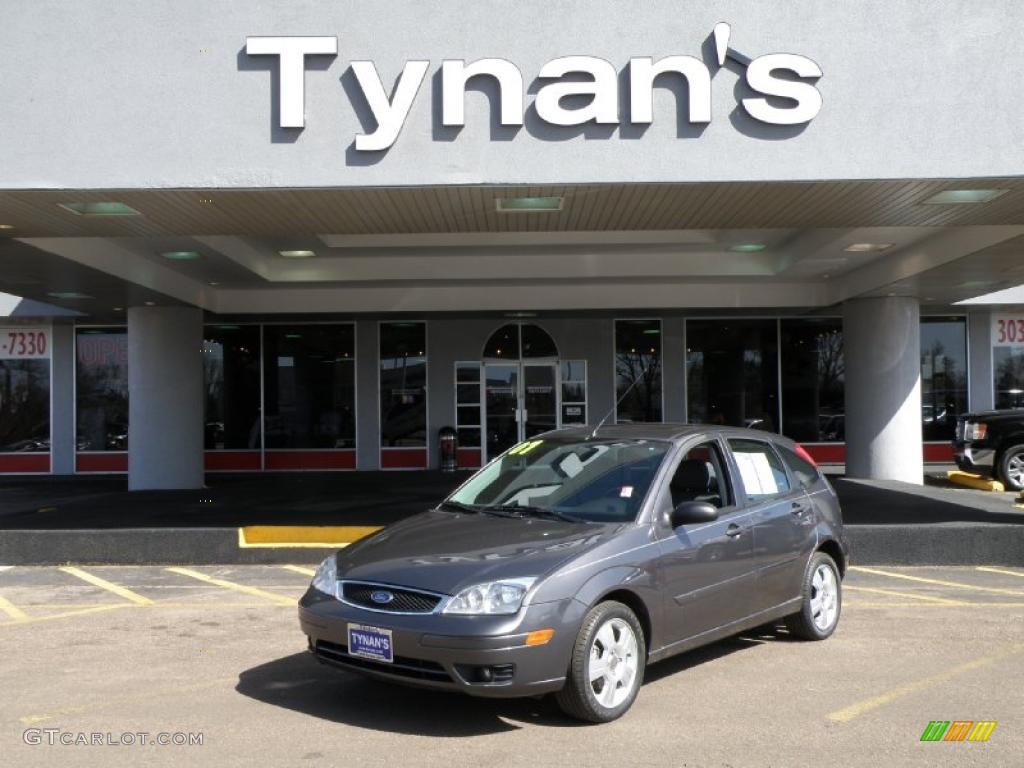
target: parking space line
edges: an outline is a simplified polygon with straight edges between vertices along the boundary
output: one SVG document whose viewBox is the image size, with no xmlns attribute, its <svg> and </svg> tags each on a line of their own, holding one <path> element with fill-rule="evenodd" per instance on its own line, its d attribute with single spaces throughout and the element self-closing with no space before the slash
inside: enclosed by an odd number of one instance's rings
<svg viewBox="0 0 1024 768">
<path fill-rule="evenodd" d="M 199 580 L 217 586 L 270 600 L 280 605 L 296 606 L 296 600 L 256 588 L 221 579 L 215 578 L 189 568 L 177 567 L 169 567 L 164 570 Z"/>
<path fill-rule="evenodd" d="M 0 596 L 0 610 L 7 614 L 12 620 L 18 621 L 22 621 L 29 618 L 28 614 L 15 606 L 8 600 L 2 596 Z"/>
<path fill-rule="evenodd" d="M 137 604 L 129 603 L 114 603 L 104 605 L 42 616 L 31 616 L 23 619 L 0 623 L 0 627 L 11 626 L 19 626 L 89 614 L 120 609 L 124 609 L 142 607 Z"/>
<path fill-rule="evenodd" d="M 862 700 L 842 709 L 829 713 L 828 719 L 835 722 L 848 722 L 866 713 L 887 705 L 901 698 L 927 689 L 948 681 L 958 676 L 995 663 L 1002 660 L 1024 652 L 1024 644 L 1017 644 L 999 653 L 979 658 L 937 674 L 893 688 L 879 695 Z"/>
<path fill-rule="evenodd" d="M 1024 578 L 1024 573 L 1019 572 L 1006 569 L 987 566 L 979 566 L 975 569 L 979 571 L 1001 574 L 1004 575 L 1011 575 L 1020 578 Z"/>
<path fill-rule="evenodd" d="M 1024 596 L 1024 591 L 1018 590 L 982 586 L 916 576 L 861 566 L 850 566 L 848 570 L 923 583 L 982 592 L 1018 596 Z"/>
<path fill-rule="evenodd" d="M 903 598 L 909 598 L 933 604 L 948 606 L 963 606 L 971 604 L 969 602 L 916 594 L 911 592 L 874 588 L 851 586 L 845 586 L 843 591 L 849 591 L 860 592 L 893 596 Z"/>
<path fill-rule="evenodd" d="M 280 568 L 287 570 L 307 576 L 311 577 L 315 575 L 315 571 L 314 569 L 293 565 L 281 565 Z"/>
<path fill-rule="evenodd" d="M 95 586 L 105 589 L 122 598 L 138 605 L 151 605 L 154 601 L 125 588 L 108 581 L 102 578 L 89 573 L 77 567 L 68 566 L 58 569 Z"/>
</svg>

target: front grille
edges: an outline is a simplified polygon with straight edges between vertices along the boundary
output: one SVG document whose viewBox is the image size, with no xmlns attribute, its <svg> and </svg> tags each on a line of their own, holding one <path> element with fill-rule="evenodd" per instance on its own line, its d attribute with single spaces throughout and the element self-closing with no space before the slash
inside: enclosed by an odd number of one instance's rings
<svg viewBox="0 0 1024 768">
<path fill-rule="evenodd" d="M 450 683 L 452 679 L 442 666 L 435 662 L 399 656 L 395 656 L 393 663 L 380 662 L 349 655 L 347 646 L 318 639 L 313 650 L 318 658 L 330 664 L 345 668 L 378 672 L 405 678 Z"/>
<path fill-rule="evenodd" d="M 396 613 L 430 613 L 435 609 L 441 600 L 439 596 L 414 590 L 353 582 L 342 582 L 342 597 L 346 602 L 365 608 Z M 393 598 L 390 602 L 380 603 L 373 600 L 371 595 L 382 592 L 389 593 Z"/>
</svg>

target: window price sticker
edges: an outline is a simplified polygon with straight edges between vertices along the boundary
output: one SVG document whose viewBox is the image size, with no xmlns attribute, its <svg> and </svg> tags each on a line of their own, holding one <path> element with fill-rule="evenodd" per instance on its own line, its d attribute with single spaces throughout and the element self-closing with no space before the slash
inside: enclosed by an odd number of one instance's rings
<svg viewBox="0 0 1024 768">
<path fill-rule="evenodd" d="M 993 346 L 1013 346 L 1024 347 L 1024 313 L 997 313 L 992 315 L 992 340 Z"/>
<path fill-rule="evenodd" d="M 16 327 L 0 327 L 0 359 L 45 359 L 50 357 L 50 328 Z"/>
</svg>

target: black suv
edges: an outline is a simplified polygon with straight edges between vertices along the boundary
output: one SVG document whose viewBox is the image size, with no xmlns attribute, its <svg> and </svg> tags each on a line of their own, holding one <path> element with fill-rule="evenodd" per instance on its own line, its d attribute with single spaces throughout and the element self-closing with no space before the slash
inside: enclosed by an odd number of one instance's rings
<svg viewBox="0 0 1024 768">
<path fill-rule="evenodd" d="M 956 464 L 965 471 L 982 472 L 1002 481 L 1007 489 L 1018 491 L 1024 490 L 1024 409 L 1012 409 L 963 414 L 958 417 L 953 445 Z"/>
</svg>

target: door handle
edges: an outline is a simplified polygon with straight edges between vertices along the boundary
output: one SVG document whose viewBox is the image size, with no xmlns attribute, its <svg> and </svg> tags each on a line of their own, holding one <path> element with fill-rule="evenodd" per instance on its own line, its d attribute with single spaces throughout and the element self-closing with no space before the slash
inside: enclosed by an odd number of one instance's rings
<svg viewBox="0 0 1024 768">
<path fill-rule="evenodd" d="M 796 516 L 801 516 L 807 512 L 808 508 L 804 505 L 798 502 L 794 502 L 791 509 L 791 513 Z"/>
<path fill-rule="evenodd" d="M 743 533 L 743 529 L 737 524 L 733 523 L 728 526 L 725 532 L 727 536 L 731 538 L 735 538 L 739 536 Z"/>
</svg>

